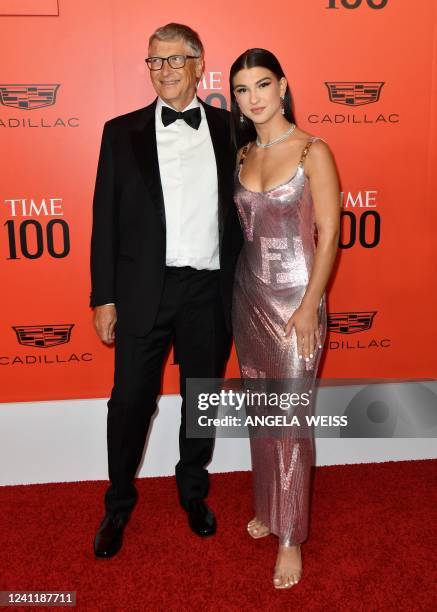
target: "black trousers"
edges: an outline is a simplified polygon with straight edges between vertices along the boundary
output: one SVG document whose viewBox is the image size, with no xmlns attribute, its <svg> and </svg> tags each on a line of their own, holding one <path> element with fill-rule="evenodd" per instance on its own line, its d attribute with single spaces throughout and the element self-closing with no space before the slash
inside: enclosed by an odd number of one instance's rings
<svg viewBox="0 0 437 612">
<path fill-rule="evenodd" d="M 229 354 L 231 338 L 225 324 L 219 285 L 219 271 L 196 270 L 190 267 L 167 267 L 162 297 L 154 327 L 146 336 L 138 337 L 124 333 L 116 327 L 115 336 L 115 366 L 114 385 L 108 407 L 107 436 L 110 485 L 105 496 L 105 504 L 107 513 L 124 519 L 128 518 L 137 500 L 137 493 L 133 481 L 141 460 L 151 418 L 156 408 L 157 397 L 160 392 L 163 362 L 173 341 L 175 358 L 180 368 L 180 391 L 182 400 L 179 440 L 180 459 L 176 467 L 176 479 L 181 503 L 186 509 L 190 499 L 207 497 L 208 489 L 208 473 L 204 466 L 211 460 L 214 439 L 187 438 L 185 431 L 187 410 L 197 409 L 186 405 L 185 382 L 187 378 L 221 377 Z M 166 441 L 162 440 L 164 454 Z"/>
</svg>

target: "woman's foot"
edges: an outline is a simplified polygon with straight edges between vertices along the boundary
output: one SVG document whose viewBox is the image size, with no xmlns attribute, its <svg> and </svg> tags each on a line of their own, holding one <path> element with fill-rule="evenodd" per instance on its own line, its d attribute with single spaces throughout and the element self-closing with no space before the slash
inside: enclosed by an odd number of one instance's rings
<svg viewBox="0 0 437 612">
<path fill-rule="evenodd" d="M 247 529 L 252 538 L 257 539 L 264 537 L 270 534 L 269 528 L 261 521 L 255 517 L 255 518 L 250 521 L 247 526 Z"/>
<path fill-rule="evenodd" d="M 276 589 L 280 589 L 289 588 L 298 583 L 302 574 L 302 566 L 300 545 L 296 545 L 292 546 L 279 546 L 278 554 L 274 574 L 273 583 Z"/>
</svg>

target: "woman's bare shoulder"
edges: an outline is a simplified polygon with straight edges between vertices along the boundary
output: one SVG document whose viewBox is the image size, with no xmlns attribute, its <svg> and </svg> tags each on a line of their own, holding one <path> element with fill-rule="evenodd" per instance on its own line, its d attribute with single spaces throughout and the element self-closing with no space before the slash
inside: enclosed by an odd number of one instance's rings
<svg viewBox="0 0 437 612">
<path fill-rule="evenodd" d="M 324 140 L 319 136 L 308 132 L 297 127 L 295 131 L 295 138 L 302 142 L 306 144 L 312 140 L 314 147 L 317 143 L 318 148 L 322 148 L 324 147 L 329 149 L 329 147 L 325 140 Z"/>
<path fill-rule="evenodd" d="M 317 139 L 312 141 L 305 159 L 305 170 L 307 175 L 309 176 L 314 172 L 331 172 L 336 166 L 334 158 L 328 144 L 324 140 L 317 136 Z"/>
</svg>

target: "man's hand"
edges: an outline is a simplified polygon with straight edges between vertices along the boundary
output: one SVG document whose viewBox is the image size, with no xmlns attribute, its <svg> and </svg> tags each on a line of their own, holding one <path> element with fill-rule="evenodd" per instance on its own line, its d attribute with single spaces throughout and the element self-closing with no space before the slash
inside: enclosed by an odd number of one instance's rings
<svg viewBox="0 0 437 612">
<path fill-rule="evenodd" d="M 101 305 L 94 308 L 94 325 L 100 339 L 107 344 L 114 342 L 115 336 L 114 329 L 117 318 L 116 309 L 114 305 Z"/>
</svg>

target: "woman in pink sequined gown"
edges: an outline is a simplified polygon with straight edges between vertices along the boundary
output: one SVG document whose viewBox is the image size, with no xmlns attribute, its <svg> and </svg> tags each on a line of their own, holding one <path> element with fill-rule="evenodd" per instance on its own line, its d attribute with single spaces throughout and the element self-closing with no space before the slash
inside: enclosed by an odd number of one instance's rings
<svg viewBox="0 0 437 612">
<path fill-rule="evenodd" d="M 329 148 L 323 141 L 297 128 L 292 114 L 289 88 L 280 64 L 274 55 L 264 49 L 249 49 L 234 62 L 230 75 L 233 136 L 239 150 L 235 190 L 235 200 L 244 234 L 244 244 L 236 269 L 233 304 L 233 330 L 242 379 L 300 380 L 313 390 L 326 332 L 326 303 L 325 290 L 336 255 L 339 232 L 340 200 L 336 170 Z M 279 545 L 273 580 L 275 588 L 288 588 L 299 581 L 302 570 L 300 544 L 307 538 L 310 476 L 315 444 L 311 436 L 302 437 L 298 427 L 284 427 L 271 436 L 255 436 L 252 432 L 250 438 L 253 474 L 255 517 L 248 525 L 249 534 L 255 539 L 271 534 L 277 535 Z M 314 237 L 315 228 L 318 236 L 316 248 Z"/>
</svg>

